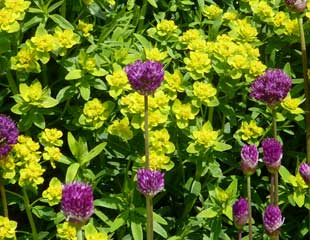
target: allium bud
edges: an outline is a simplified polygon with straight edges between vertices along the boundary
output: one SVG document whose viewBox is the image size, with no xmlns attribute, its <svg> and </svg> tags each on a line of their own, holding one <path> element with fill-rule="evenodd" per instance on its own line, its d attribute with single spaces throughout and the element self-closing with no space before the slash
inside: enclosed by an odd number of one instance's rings
<svg viewBox="0 0 310 240">
<path fill-rule="evenodd" d="M 278 234 L 278 232 L 280 228 L 283 224 L 284 223 L 284 219 L 282 216 L 281 211 L 278 206 L 274 205 L 269 205 L 265 210 L 263 218 L 263 223 L 266 231 L 268 235 L 273 235 Z"/>
<path fill-rule="evenodd" d="M 18 137 L 19 132 L 17 127 L 14 121 L 9 117 L 4 115 L 0 115 L 0 158 L 1 158 L 8 155 L 12 148 L 12 145 L 17 143 Z"/>
<path fill-rule="evenodd" d="M 61 208 L 67 220 L 74 224 L 78 225 L 82 225 L 90 218 L 94 211 L 93 194 L 92 187 L 85 183 L 79 182 L 76 182 L 63 185 L 62 193 Z"/>
<path fill-rule="evenodd" d="M 144 95 L 149 95 L 153 93 L 161 84 L 164 78 L 164 73 L 163 66 L 161 63 L 154 61 L 148 60 L 144 62 L 140 61 L 137 61 L 134 63 L 125 67 L 125 71 L 127 75 L 130 84 L 133 89 Z"/>
<path fill-rule="evenodd" d="M 253 174 L 256 170 L 257 165 L 258 163 L 259 153 L 257 148 L 256 145 L 252 144 L 250 145 L 244 144 L 241 150 L 241 168 L 243 172 L 245 175 L 249 175 Z"/>
<path fill-rule="evenodd" d="M 241 197 L 234 203 L 233 208 L 233 217 L 236 228 L 240 229 L 247 223 L 249 219 L 249 215 L 248 208 L 249 208 L 248 201 L 244 198 Z"/>
<path fill-rule="evenodd" d="M 310 165 L 306 163 L 302 163 L 299 168 L 299 172 L 306 184 L 310 185 Z"/>
<path fill-rule="evenodd" d="M 290 77 L 282 70 L 278 69 L 269 69 L 262 75 L 257 78 L 252 84 L 250 88 L 251 91 L 250 96 L 269 105 L 274 105 L 278 103 L 284 99 L 287 95 L 290 90 L 292 82 Z"/>
<path fill-rule="evenodd" d="M 142 168 L 137 171 L 138 189 L 140 192 L 146 196 L 150 196 L 152 197 L 156 195 L 158 193 L 163 190 L 164 186 L 164 173 L 161 173 L 160 171 Z"/>
<path fill-rule="evenodd" d="M 267 138 L 262 141 L 263 154 L 263 160 L 270 173 L 275 173 L 279 168 L 281 164 L 282 155 L 282 146 L 280 143 L 280 142 L 273 138 Z"/>
<path fill-rule="evenodd" d="M 289 8 L 293 11 L 298 12 L 302 12 L 306 9 L 307 5 L 307 0 L 286 0 L 286 3 Z"/>
</svg>

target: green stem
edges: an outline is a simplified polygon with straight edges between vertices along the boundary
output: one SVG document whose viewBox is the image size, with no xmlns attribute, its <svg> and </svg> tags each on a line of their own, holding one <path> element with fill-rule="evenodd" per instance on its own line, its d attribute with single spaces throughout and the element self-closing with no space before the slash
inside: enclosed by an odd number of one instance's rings
<svg viewBox="0 0 310 240">
<path fill-rule="evenodd" d="M 8 68 L 7 73 L 8 74 L 6 74 L 9 86 L 13 94 L 14 95 L 18 94 L 18 88 L 16 83 L 10 70 Z"/>
<path fill-rule="evenodd" d="M 271 107 L 272 115 L 272 127 L 273 133 L 272 131 L 273 135 L 273 138 L 277 139 L 277 129 L 276 116 L 276 112 L 275 107 Z"/>
<path fill-rule="evenodd" d="M 147 230 L 146 228 L 147 234 L 147 240 L 153 240 L 153 206 L 152 197 L 148 196 L 146 198 L 146 202 L 147 218 Z"/>
<path fill-rule="evenodd" d="M 77 240 L 84 240 L 83 232 L 81 228 L 78 228 L 77 233 Z"/>
<path fill-rule="evenodd" d="M 42 72 L 43 84 L 44 86 L 48 86 L 48 79 L 47 68 L 45 64 L 42 64 Z"/>
<path fill-rule="evenodd" d="M 32 232 L 33 240 L 39 240 L 36 228 L 31 211 L 31 209 L 27 192 L 25 188 L 22 188 L 23 196 L 25 207 L 26 212 L 30 225 Z"/>
<path fill-rule="evenodd" d="M 145 131 L 144 135 L 145 139 L 145 168 L 149 168 L 150 163 L 149 162 L 149 132 L 148 115 L 148 94 L 144 95 L 144 127 Z"/>
<path fill-rule="evenodd" d="M 300 37 L 301 46 L 302 58 L 303 72 L 304 84 L 305 104 L 305 120 L 306 128 L 305 126 L 306 134 L 306 146 L 307 162 L 310 163 L 310 108 L 309 87 L 309 78 L 307 70 L 307 58 L 306 47 L 304 31 L 303 25 L 303 21 L 302 17 L 299 17 L 298 21 L 299 25 Z"/>
<path fill-rule="evenodd" d="M 238 234 L 237 238 L 238 240 L 242 240 L 242 230 L 238 230 Z"/>
<path fill-rule="evenodd" d="M 213 121 L 214 107 L 209 107 L 208 114 L 208 121 L 212 124 Z"/>
<path fill-rule="evenodd" d="M 252 217 L 251 200 L 251 176 L 249 175 L 247 175 L 247 191 L 248 205 L 248 209 L 249 219 L 248 223 L 249 231 L 249 240 L 252 240 Z"/>
<path fill-rule="evenodd" d="M 5 191 L 5 187 L 3 183 L 0 180 L 0 188 L 2 203 L 3 208 L 3 212 L 4 216 L 8 218 L 9 217 L 8 214 L 8 208 L 6 195 Z"/>
</svg>

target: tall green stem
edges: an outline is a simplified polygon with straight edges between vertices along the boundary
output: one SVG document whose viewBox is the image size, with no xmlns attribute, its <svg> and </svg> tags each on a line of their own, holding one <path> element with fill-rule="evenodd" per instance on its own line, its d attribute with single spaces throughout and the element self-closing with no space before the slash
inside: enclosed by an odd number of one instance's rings
<svg viewBox="0 0 310 240">
<path fill-rule="evenodd" d="M 148 4 L 148 1 L 147 0 L 143 0 L 143 4 L 140 11 L 139 18 L 140 16 L 137 30 L 137 32 L 140 32 L 141 31 L 143 26 L 144 26 L 144 22 L 147 8 Z"/>
<path fill-rule="evenodd" d="M 149 135 L 148 112 L 148 94 L 144 95 L 144 128 L 145 148 L 145 168 L 148 169 L 150 164 L 149 161 Z M 147 220 L 147 224 L 146 228 L 147 234 L 147 240 L 153 240 L 153 206 L 152 197 L 148 196 L 146 196 L 146 202 Z"/>
<path fill-rule="evenodd" d="M 246 176 L 247 180 L 247 191 L 248 205 L 248 209 L 249 219 L 248 223 L 249 231 L 249 240 L 252 240 L 252 216 L 251 199 L 251 176 L 249 175 Z"/>
<path fill-rule="evenodd" d="M 303 24 L 303 18 L 299 16 L 298 22 L 299 26 L 300 38 L 302 57 L 303 72 L 304 84 L 305 104 L 305 117 L 306 145 L 306 149 L 307 163 L 310 163 L 310 108 L 309 87 L 309 82 L 308 69 L 307 56 L 305 38 Z M 309 230 L 310 228 L 310 209 L 309 211 Z M 310 233 L 309 235 L 309 240 L 310 238 Z M 310 192 L 309 190 L 309 194 L 310 196 Z"/>
<path fill-rule="evenodd" d="M 26 212 L 30 225 L 32 232 L 33 240 L 39 240 L 36 228 L 31 211 L 31 208 L 27 192 L 25 188 L 22 188 L 23 196 L 25 207 Z"/>
<path fill-rule="evenodd" d="M 2 201 L 3 213 L 5 217 L 9 217 L 8 214 L 8 208 L 7 201 L 6 197 L 5 188 L 4 184 L 0 181 L 0 187 L 1 197 Z"/>
<path fill-rule="evenodd" d="M 238 234 L 237 238 L 238 240 L 242 240 L 242 230 L 238 230 Z"/>
<path fill-rule="evenodd" d="M 81 228 L 78 228 L 77 233 L 77 240 L 84 240 L 83 232 Z"/>
<path fill-rule="evenodd" d="M 305 126 L 306 134 L 306 146 L 307 162 L 310 163 L 310 108 L 309 87 L 309 79 L 307 69 L 307 58 L 306 47 L 304 31 L 303 26 L 303 21 L 302 17 L 300 17 L 298 22 L 299 24 L 300 38 L 301 46 L 302 58 L 303 72 L 304 84 L 305 104 L 305 120 L 306 128 Z"/>
<path fill-rule="evenodd" d="M 153 240 L 153 204 L 152 197 L 148 196 L 146 198 L 147 215 L 147 240 Z"/>
<path fill-rule="evenodd" d="M 149 132 L 148 115 L 148 95 L 144 95 L 144 131 L 145 149 L 145 168 L 149 168 L 149 136 Z"/>
</svg>

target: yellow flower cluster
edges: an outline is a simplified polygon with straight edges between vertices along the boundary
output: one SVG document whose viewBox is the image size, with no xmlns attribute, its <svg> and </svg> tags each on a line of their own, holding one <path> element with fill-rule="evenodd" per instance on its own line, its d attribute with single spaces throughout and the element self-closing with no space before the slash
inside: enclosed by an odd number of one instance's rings
<svg viewBox="0 0 310 240">
<path fill-rule="evenodd" d="M 94 28 L 93 24 L 85 23 L 84 21 L 80 20 L 78 22 L 78 28 L 82 33 L 83 36 L 86 37 L 90 36 L 90 32 L 93 31 L 93 26 Z"/>
<path fill-rule="evenodd" d="M 86 240 L 108 240 L 108 235 L 106 233 L 100 232 L 96 232 L 98 233 L 90 234 L 89 234 L 85 236 Z"/>
<path fill-rule="evenodd" d="M 146 49 L 145 48 L 146 59 L 150 60 L 159 61 L 159 62 L 163 60 L 167 57 L 167 52 L 160 52 L 160 50 L 159 49 L 155 47 L 156 48 Z"/>
<path fill-rule="evenodd" d="M 42 97 L 43 93 L 43 91 L 41 83 L 38 81 L 34 81 L 29 87 L 26 83 L 22 83 L 19 85 L 20 95 L 23 100 L 28 103 L 32 105 L 38 105 L 38 103 Z"/>
<path fill-rule="evenodd" d="M 63 145 L 63 140 L 61 140 L 61 139 L 63 135 L 62 131 L 58 129 L 54 128 L 45 128 L 44 131 L 41 132 L 39 136 L 40 143 L 45 146 L 57 146 L 59 147 Z"/>
<path fill-rule="evenodd" d="M 211 61 L 207 53 L 201 52 L 191 51 L 189 57 L 185 57 L 184 60 L 185 65 L 186 63 L 186 68 L 189 72 L 199 76 L 196 78 L 202 78 L 204 74 L 209 72 L 211 70 L 212 64 L 211 66 Z"/>
<path fill-rule="evenodd" d="M 116 98 L 124 92 L 124 91 L 129 90 L 131 89 L 129 84 L 127 76 L 124 70 L 122 69 L 121 69 L 114 71 L 111 75 L 107 75 L 106 78 L 107 81 L 110 86 L 109 93 L 111 97 Z"/>
<path fill-rule="evenodd" d="M 168 130 L 166 128 L 162 128 L 164 129 L 150 131 L 149 136 L 149 138 L 150 150 L 158 153 L 159 154 L 170 154 L 174 152 L 175 148 L 174 144 L 173 143 L 169 141 L 170 137 Z"/>
<path fill-rule="evenodd" d="M 19 169 L 19 173 L 18 184 L 22 187 L 31 187 L 35 189 L 37 188 L 37 185 L 41 184 L 45 181 L 42 176 L 45 170 L 42 167 L 39 162 L 41 158 L 41 152 L 39 151 L 40 145 L 36 142 L 30 137 L 22 135 L 18 136 L 18 142 L 14 146 L 10 154 L 14 157 L 15 164 Z"/>
<path fill-rule="evenodd" d="M 197 106 L 198 107 L 200 106 L 200 102 L 205 105 L 208 106 L 214 106 L 218 105 L 218 101 L 216 97 L 217 91 L 217 89 L 213 87 L 214 86 L 210 83 L 202 82 L 195 81 L 193 85 L 193 90 L 194 96 L 196 96 L 197 97 L 199 102 L 195 101 L 195 99 L 192 101 L 193 105 Z"/>
<path fill-rule="evenodd" d="M 187 45 L 191 43 L 191 42 L 195 40 L 204 39 L 203 35 L 202 34 L 198 29 L 190 29 L 186 31 L 179 37 L 179 40 L 183 43 Z"/>
<path fill-rule="evenodd" d="M 39 61 L 40 60 L 44 65 L 49 61 L 50 57 L 49 53 L 53 52 L 62 56 L 66 53 L 67 49 L 71 48 L 80 42 L 80 38 L 78 34 L 74 33 L 71 29 L 66 29 L 64 30 L 58 27 L 55 28 L 54 34 L 51 34 L 45 29 L 40 25 L 37 29 L 35 36 L 32 37 L 24 43 L 19 51 L 16 56 L 11 56 L 11 69 L 19 71 L 34 72 L 41 72 Z M 0 17 L 1 19 L 1 12 Z"/>
<path fill-rule="evenodd" d="M 174 73 L 165 72 L 163 86 L 163 88 L 165 92 L 171 100 L 174 100 L 177 96 L 177 92 L 183 92 L 185 91 L 183 81 L 183 77 L 180 71 L 176 69 Z"/>
<path fill-rule="evenodd" d="M 62 154 L 60 148 L 52 146 L 46 146 L 45 148 L 44 146 L 44 151 L 42 155 L 44 160 L 47 161 L 49 161 L 52 167 L 53 168 L 55 169 L 56 167 L 55 162 L 59 161 L 62 157 Z"/>
<path fill-rule="evenodd" d="M 248 20 L 248 19 L 244 18 L 246 19 L 238 19 L 230 23 L 231 30 L 229 34 L 230 35 L 242 42 L 253 42 L 257 41 L 257 37 L 258 33 L 257 29 L 253 26 L 251 24 Z"/>
<path fill-rule="evenodd" d="M 25 15 L 25 12 L 29 7 L 31 3 L 30 1 L 18 0 L 4 0 L 4 7 L 0 9 L 0 31 L 4 31 L 9 33 L 18 32 L 20 28 L 19 21 L 23 20 Z"/>
<path fill-rule="evenodd" d="M 76 227 L 75 227 L 68 222 L 63 222 L 65 223 L 59 224 L 57 226 L 57 237 L 63 240 L 77 240 L 77 231 Z"/>
<path fill-rule="evenodd" d="M 44 198 L 48 200 L 48 204 L 51 206 L 53 206 L 59 204 L 61 200 L 62 194 L 62 184 L 60 180 L 58 178 L 54 177 L 51 180 L 47 189 L 43 191 L 42 196 Z"/>
<path fill-rule="evenodd" d="M 178 99 L 176 99 L 173 104 L 172 107 L 172 111 L 174 114 L 176 118 L 176 122 L 178 127 L 181 129 L 183 129 L 187 127 L 189 123 L 189 121 L 195 119 L 195 118 L 199 111 L 199 109 L 195 107 L 190 103 L 183 103 Z"/>
<path fill-rule="evenodd" d="M 205 15 L 208 19 L 213 20 L 219 18 L 223 12 L 223 10 L 218 6 L 214 4 L 208 6 L 207 7 L 206 5 L 203 11 L 203 15 Z"/>
<path fill-rule="evenodd" d="M 267 2 L 268 1 L 251 1 L 250 4 L 250 6 L 254 15 L 258 16 L 262 21 L 267 22 L 272 22 L 275 14 L 272 8 Z"/>
<path fill-rule="evenodd" d="M 209 51 L 211 58 L 215 59 L 214 64 L 214 68 L 216 72 L 220 75 L 226 75 L 234 79 L 240 79 L 243 75 L 249 82 L 255 78 L 266 70 L 266 67 L 259 59 L 260 56 L 258 48 L 254 47 L 249 43 L 243 43 L 239 42 L 231 36 L 224 34 L 218 36 L 215 42 L 210 42 L 208 46 Z"/>
<path fill-rule="evenodd" d="M 8 156 L 1 160 L 0 163 L 0 171 L 2 178 L 8 180 L 12 183 L 15 183 L 15 179 L 14 178 L 16 174 L 15 167 L 16 169 L 16 165 L 14 161 L 14 157 L 12 155 L 8 155 Z"/>
<path fill-rule="evenodd" d="M 299 114 L 303 114 L 304 112 L 304 110 L 298 106 L 304 101 L 303 97 L 296 98 L 292 98 L 290 94 L 288 94 L 286 98 L 281 102 L 281 106 L 286 110 L 293 114 L 297 115 Z"/>
<path fill-rule="evenodd" d="M 107 101 L 103 103 L 97 98 L 95 98 L 91 100 L 87 102 L 86 102 L 83 108 L 83 113 L 80 118 L 79 120 L 80 124 L 84 125 L 86 127 L 97 129 L 101 127 L 110 115 L 114 107 L 114 103 L 110 101 Z"/>
<path fill-rule="evenodd" d="M 243 121 L 239 130 L 237 130 L 236 134 L 240 135 L 242 140 L 246 141 L 251 143 L 252 142 L 259 137 L 261 137 L 264 131 L 263 128 L 262 128 L 258 126 L 257 125 L 255 120 L 251 120 L 250 122 Z"/>
<path fill-rule="evenodd" d="M 164 36 L 169 35 L 173 33 L 177 30 L 177 26 L 175 24 L 173 20 L 169 20 L 163 19 L 162 21 L 158 23 L 156 27 L 157 33 L 160 36 Z"/>
<path fill-rule="evenodd" d="M 118 119 L 114 120 L 111 125 L 109 125 L 108 129 L 108 133 L 119 137 L 125 141 L 127 141 L 133 138 L 133 133 L 130 127 L 129 123 L 129 119 L 126 117 L 124 117 L 124 118 L 120 120 Z"/>
<path fill-rule="evenodd" d="M 216 143 L 219 136 L 219 131 L 213 131 L 213 129 L 210 123 L 208 122 L 206 122 L 202 127 L 201 129 L 194 131 L 193 131 L 192 135 L 196 144 L 202 145 L 203 147 L 207 149 L 211 147 Z"/>
<path fill-rule="evenodd" d="M 15 232 L 17 226 L 17 222 L 10 220 L 6 217 L 0 216 L 0 239 L 3 240 L 16 239 Z"/>
</svg>

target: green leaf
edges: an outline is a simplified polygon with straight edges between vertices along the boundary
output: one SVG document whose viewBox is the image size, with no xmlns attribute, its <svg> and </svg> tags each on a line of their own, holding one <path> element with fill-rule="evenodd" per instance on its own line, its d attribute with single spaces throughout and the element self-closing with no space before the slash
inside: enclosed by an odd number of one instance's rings
<svg viewBox="0 0 310 240">
<path fill-rule="evenodd" d="M 156 8 L 158 7 L 156 1 L 157 0 L 148 0 L 148 1 L 150 4 L 151 5 Z"/>
<path fill-rule="evenodd" d="M 95 209 L 94 212 L 95 215 L 103 222 L 110 226 L 112 223 L 112 222 L 104 213 L 97 209 Z"/>
<path fill-rule="evenodd" d="M 83 165 L 87 163 L 94 158 L 100 154 L 104 149 L 107 143 L 105 142 L 99 144 L 88 152 L 82 155 L 80 159 L 81 166 L 82 165 Z"/>
<path fill-rule="evenodd" d="M 31 209 L 33 214 L 37 216 L 38 218 L 43 219 L 49 220 L 55 217 L 56 215 L 56 214 L 53 208 L 51 207 L 46 206 L 42 206 L 36 205 L 38 206 L 33 206 Z"/>
<path fill-rule="evenodd" d="M 65 80 L 71 80 L 80 79 L 82 76 L 82 70 L 78 69 L 74 69 L 72 70 L 65 76 Z"/>
<path fill-rule="evenodd" d="M 79 144 L 71 132 L 68 132 L 67 136 L 67 140 L 68 142 L 69 148 L 73 156 L 77 159 L 79 158 L 80 151 L 79 150 Z"/>
<path fill-rule="evenodd" d="M 198 181 L 194 180 L 192 184 L 191 190 L 191 194 L 192 193 L 196 196 L 198 196 L 200 194 L 201 190 L 201 183 Z"/>
<path fill-rule="evenodd" d="M 33 121 L 34 125 L 41 129 L 44 129 L 45 127 L 45 121 L 44 116 L 40 113 L 36 113 L 38 114 L 35 114 L 31 117 L 33 117 Z"/>
<path fill-rule="evenodd" d="M 96 199 L 94 202 L 94 206 L 100 207 L 104 207 L 109 209 L 113 209 L 117 210 L 118 209 L 122 209 L 124 204 L 122 202 L 119 198 L 115 197 L 105 197 L 101 199 Z"/>
<path fill-rule="evenodd" d="M 283 165 L 281 165 L 279 171 L 279 173 L 281 177 L 284 182 L 292 185 L 296 187 L 297 187 L 296 177 L 289 172 Z"/>
<path fill-rule="evenodd" d="M 155 222 L 153 222 L 153 224 L 154 232 L 155 232 L 161 236 L 165 239 L 167 239 L 168 236 L 166 231 L 159 223 Z"/>
<path fill-rule="evenodd" d="M 215 210 L 213 209 L 215 208 L 208 208 L 204 210 L 199 213 L 198 213 L 197 217 L 202 218 L 213 218 L 217 216 L 218 214 L 219 213 Z"/>
<path fill-rule="evenodd" d="M 165 219 L 158 214 L 154 212 L 153 213 L 153 218 L 155 222 L 157 222 L 162 225 L 167 225 L 168 223 Z"/>
<path fill-rule="evenodd" d="M 232 176 L 232 182 L 230 184 L 226 189 L 226 191 L 230 198 L 234 198 L 236 196 L 238 188 L 238 178 L 237 180 L 236 176 Z"/>
<path fill-rule="evenodd" d="M 90 85 L 88 84 L 82 84 L 84 85 L 80 85 L 79 88 L 80 93 L 82 97 L 85 101 L 88 101 L 90 97 L 91 92 L 90 89 Z"/>
<path fill-rule="evenodd" d="M 77 174 L 78 170 L 80 166 L 80 164 L 78 163 L 72 163 L 67 169 L 65 181 L 66 183 L 70 183 L 73 182 Z"/>
<path fill-rule="evenodd" d="M 298 206 L 298 207 L 302 207 L 304 205 L 305 195 L 302 193 L 298 191 L 294 191 L 293 196 L 293 198 L 295 202 Z"/>
<path fill-rule="evenodd" d="M 222 152 L 228 150 L 229 150 L 233 147 L 231 145 L 220 142 L 216 142 L 214 145 L 214 150 Z"/>
<path fill-rule="evenodd" d="M 48 13 L 50 13 L 59 7 L 63 4 L 63 0 L 62 0 L 60 1 L 59 1 L 55 3 L 48 8 Z"/>
<path fill-rule="evenodd" d="M 143 36 L 139 34 L 135 33 L 134 34 L 134 35 L 141 44 L 142 45 L 144 49 L 150 49 L 152 48 L 152 44 Z"/>
<path fill-rule="evenodd" d="M 67 20 L 60 15 L 58 14 L 53 14 L 48 16 L 57 24 L 62 28 L 65 29 L 69 29 L 74 30 L 74 28 L 72 24 Z"/>
<path fill-rule="evenodd" d="M 113 222 L 110 227 L 110 232 L 114 232 L 119 228 L 125 224 L 128 218 L 129 214 L 129 213 L 130 212 L 126 211 L 124 212 L 123 212 L 117 216 Z"/>
<path fill-rule="evenodd" d="M 141 223 L 137 223 L 133 221 L 131 221 L 131 229 L 132 235 L 134 240 L 143 240 L 143 234 L 142 227 Z"/>
</svg>

